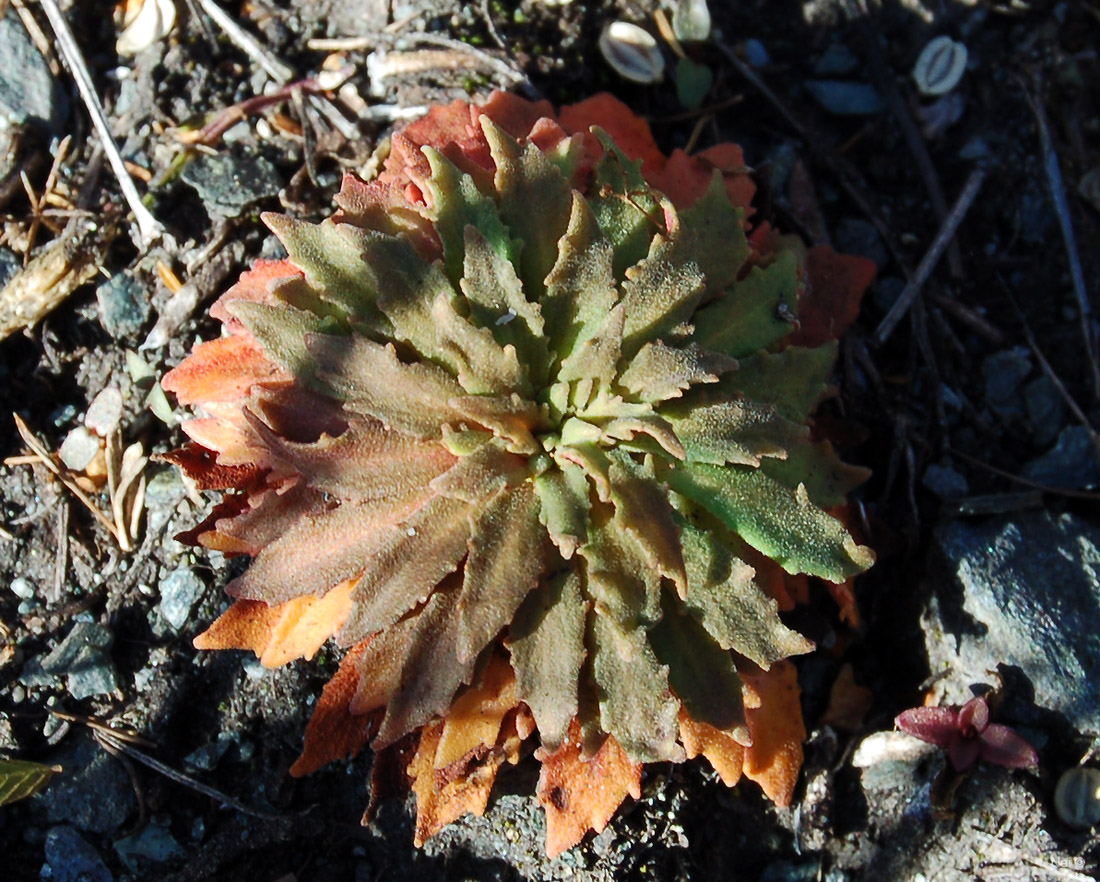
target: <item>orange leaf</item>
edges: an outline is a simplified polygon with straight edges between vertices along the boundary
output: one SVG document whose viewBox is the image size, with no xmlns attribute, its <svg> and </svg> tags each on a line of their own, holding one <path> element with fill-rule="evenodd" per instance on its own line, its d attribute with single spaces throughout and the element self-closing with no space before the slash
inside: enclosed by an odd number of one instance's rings
<svg viewBox="0 0 1100 882">
<path fill-rule="evenodd" d="M 496 744 L 505 715 L 515 707 L 518 701 L 514 671 L 508 661 L 500 655 L 494 655 L 477 686 L 467 690 L 454 701 L 448 713 L 435 756 L 435 769 L 443 769 L 480 752 L 482 755 Z"/>
<path fill-rule="evenodd" d="M 670 198 L 678 210 L 685 210 L 697 201 L 707 190 L 716 169 L 722 173 L 728 196 L 734 206 L 745 210 L 746 216 L 752 213 L 751 202 L 756 189 L 740 148 L 737 144 L 720 144 L 691 157 L 681 149 L 675 150 L 661 170 L 646 176 L 651 184 Z"/>
<path fill-rule="evenodd" d="M 726 733 L 708 724 L 696 722 L 689 717 L 685 709 L 681 707 L 679 720 L 681 740 L 688 758 L 692 759 L 701 754 L 708 760 L 726 786 L 731 787 L 735 786 L 741 778 L 745 752 L 745 748 Z"/>
<path fill-rule="evenodd" d="M 602 149 L 594 137 L 588 133 L 591 126 L 597 126 L 606 131 L 624 153 L 632 159 L 641 159 L 643 176 L 657 173 L 664 167 L 666 160 L 657 146 L 647 122 L 635 114 L 622 101 L 607 93 L 600 93 L 579 103 L 562 107 L 559 116 L 562 127 L 569 133 L 580 133 L 585 136 L 590 153 L 596 156 L 602 155 Z"/>
<path fill-rule="evenodd" d="M 806 736 L 799 699 L 800 693 L 795 666 L 788 659 L 774 663 L 768 672 L 740 670 L 746 689 L 746 719 L 753 744 L 745 749 L 743 768 L 744 775 L 759 784 L 767 796 L 778 806 L 787 806 L 791 801 L 803 758 L 802 743 Z"/>
<path fill-rule="evenodd" d="M 302 753 L 289 770 L 295 778 L 311 773 L 330 762 L 356 755 L 363 749 L 382 714 L 382 709 L 372 714 L 355 715 L 350 712 L 350 705 L 358 687 L 358 659 L 365 649 L 368 641 L 363 641 L 351 647 L 343 659 L 335 676 L 325 686 L 306 729 Z M 249 602 L 239 600 L 236 605 Z"/>
<path fill-rule="evenodd" d="M 468 812 L 481 816 L 484 812 L 497 774 L 505 760 L 518 762 L 520 740 L 517 733 L 515 711 L 517 702 L 514 673 L 505 657 L 497 655 L 492 658 L 479 683 L 456 699 L 444 720 L 431 724 L 422 730 L 418 749 L 408 769 L 417 799 L 417 815 L 415 843 L 418 847 L 444 827 Z"/>
<path fill-rule="evenodd" d="M 201 343 L 195 347 L 190 357 L 163 377 L 162 382 L 163 389 L 175 393 L 180 403 L 191 404 L 221 401 L 238 401 L 246 397 L 252 387 L 259 383 L 289 385 L 294 379 L 268 358 L 253 337 L 248 334 L 238 334 Z"/>
<path fill-rule="evenodd" d="M 609 736 L 596 754 L 586 761 L 582 757 L 583 742 L 579 722 L 574 719 L 562 744 L 555 753 L 547 755 L 542 748 L 535 755 L 542 763 L 538 785 L 537 797 L 546 810 L 547 826 L 546 852 L 551 859 L 580 842 L 588 831 L 602 832 L 627 795 L 640 798 L 641 765 L 632 763 L 613 737 Z"/>
<path fill-rule="evenodd" d="M 250 649 L 258 656 L 265 667 L 278 667 L 296 658 L 311 658 L 329 637 L 341 628 L 351 608 L 351 592 L 355 582 L 348 579 L 321 596 L 305 595 L 271 607 L 260 601 L 239 600 L 232 606 L 202 634 L 195 638 L 194 645 L 200 649 Z"/>
<path fill-rule="evenodd" d="M 838 254 L 827 246 L 818 245 L 808 251 L 805 267 L 808 282 L 802 293 L 798 307 L 799 330 L 787 340 L 789 345 L 815 347 L 841 336 L 857 318 L 863 294 L 874 278 L 876 271 L 874 262 L 864 257 Z"/>
<path fill-rule="evenodd" d="M 240 333 L 245 327 L 229 314 L 226 308 L 227 303 L 234 300 L 243 300 L 269 304 L 275 302 L 271 287 L 276 281 L 294 277 L 304 278 L 303 272 L 289 260 L 265 260 L 261 259 L 256 261 L 252 268 L 243 273 L 237 283 L 230 288 L 215 302 L 210 311 L 211 317 L 223 322 L 230 333 Z"/>
</svg>

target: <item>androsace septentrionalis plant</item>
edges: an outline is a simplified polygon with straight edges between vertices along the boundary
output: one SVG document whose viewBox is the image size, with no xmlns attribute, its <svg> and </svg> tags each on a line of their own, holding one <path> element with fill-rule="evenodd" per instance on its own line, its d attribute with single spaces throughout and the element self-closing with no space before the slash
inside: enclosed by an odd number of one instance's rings
<svg viewBox="0 0 1100 882">
<path fill-rule="evenodd" d="M 345 178 L 335 217 L 318 224 L 266 216 L 290 256 L 254 266 L 211 309 L 228 334 L 201 345 L 163 381 L 181 402 L 204 412 L 185 426 L 192 443 L 170 456 L 203 488 L 228 492 L 190 539 L 208 548 L 252 556 L 251 565 L 227 589 L 237 600 L 195 645 L 252 649 L 270 667 L 313 654 L 331 636 L 348 651 L 318 702 L 294 775 L 372 746 L 376 783 L 387 769 L 406 776 L 418 798 L 417 844 L 466 811 L 483 812 L 498 769 L 535 743 L 551 855 L 603 828 L 628 793 L 638 797 L 642 765 L 704 755 L 731 786 L 744 774 L 781 805 L 791 799 L 804 735 L 793 657 L 813 646 L 779 619 L 809 576 L 826 581 L 849 615 L 854 613 L 848 581 L 874 559 L 846 528 L 847 493 L 864 478 L 811 431 L 811 413 L 828 388 L 838 335 L 850 324 L 872 272 L 866 261 L 804 246 L 762 224 L 747 233 L 753 186 L 738 147 L 722 144 L 697 156 L 660 154 L 645 123 L 607 95 L 561 110 L 498 93 L 485 104 L 439 107 L 395 137 L 383 171 L 374 181 Z"/>
</svg>

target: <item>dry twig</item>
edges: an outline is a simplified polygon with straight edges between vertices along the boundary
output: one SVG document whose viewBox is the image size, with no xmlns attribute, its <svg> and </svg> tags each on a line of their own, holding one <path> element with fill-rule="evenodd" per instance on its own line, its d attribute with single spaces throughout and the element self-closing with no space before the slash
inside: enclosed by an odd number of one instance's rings
<svg viewBox="0 0 1100 882">
<path fill-rule="evenodd" d="M 1033 91 L 1024 90 L 1036 120 L 1042 148 L 1044 170 L 1047 178 L 1053 204 L 1060 226 L 1075 296 L 1077 301 L 1080 325 L 1085 345 L 1085 353 L 1091 373 L 1094 396 L 1100 398 L 1100 373 L 1091 321 L 1091 306 L 1085 282 L 1083 269 L 1070 214 L 1058 157 L 1051 138 L 1049 123 L 1042 102 L 1042 83 L 1038 74 L 1033 74 Z"/>
<path fill-rule="evenodd" d="M 39 0 L 54 31 L 59 48 L 74 79 L 121 188 L 123 195 L 133 214 L 138 227 L 138 238 L 135 244 L 143 251 L 164 234 L 164 228 L 145 207 L 111 133 L 107 117 L 96 93 L 88 70 L 78 45 L 56 0 Z"/>
<path fill-rule="evenodd" d="M 980 166 L 972 171 L 959 195 L 914 274 L 893 305 L 876 329 L 871 339 L 872 345 L 879 346 L 883 344 L 912 305 L 970 208 L 986 176 L 986 170 Z"/>
</svg>

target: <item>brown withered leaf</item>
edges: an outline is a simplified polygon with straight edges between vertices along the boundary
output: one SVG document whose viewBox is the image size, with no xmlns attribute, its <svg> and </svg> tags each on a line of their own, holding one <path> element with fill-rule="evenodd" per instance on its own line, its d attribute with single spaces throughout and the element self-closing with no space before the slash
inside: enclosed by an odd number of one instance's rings
<svg viewBox="0 0 1100 882">
<path fill-rule="evenodd" d="M 562 745 L 554 753 L 542 748 L 535 753 L 541 764 L 537 795 L 546 812 L 547 829 L 546 852 L 551 859 L 580 842 L 589 830 L 600 833 L 626 797 L 640 798 L 641 764 L 633 764 L 613 737 L 608 737 L 596 754 L 586 761 L 582 755 L 582 742 L 579 726 L 574 720 Z"/>
</svg>

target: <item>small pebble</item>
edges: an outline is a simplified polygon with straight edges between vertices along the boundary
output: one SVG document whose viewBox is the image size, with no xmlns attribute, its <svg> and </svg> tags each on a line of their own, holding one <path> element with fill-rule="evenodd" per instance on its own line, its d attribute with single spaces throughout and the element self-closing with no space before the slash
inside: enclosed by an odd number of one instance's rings
<svg viewBox="0 0 1100 882">
<path fill-rule="evenodd" d="M 869 84 L 851 81 L 822 79 L 810 80 L 805 83 L 807 89 L 818 103 L 828 112 L 840 116 L 871 116 L 880 113 L 884 108 L 883 102 L 877 91 Z"/>
<path fill-rule="evenodd" d="M 81 472 L 91 463 L 100 450 L 100 440 L 93 432 L 84 426 L 78 426 L 68 433 L 58 452 L 59 457 L 68 469 L 75 472 Z"/>
<path fill-rule="evenodd" d="M 15 577 L 10 584 L 10 590 L 17 596 L 25 600 L 29 600 L 35 597 L 36 590 L 34 586 L 30 581 L 23 577 Z"/>
</svg>

